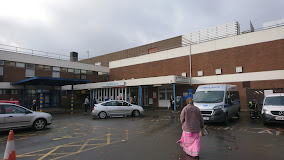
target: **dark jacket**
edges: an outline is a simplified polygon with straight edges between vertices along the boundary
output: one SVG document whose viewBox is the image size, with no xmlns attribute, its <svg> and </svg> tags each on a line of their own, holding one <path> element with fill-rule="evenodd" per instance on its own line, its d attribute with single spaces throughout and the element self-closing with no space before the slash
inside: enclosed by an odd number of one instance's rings
<svg viewBox="0 0 284 160">
<path fill-rule="evenodd" d="M 188 105 L 184 107 L 181 113 L 180 118 L 182 125 L 182 130 L 188 132 L 199 132 L 201 127 L 202 129 L 204 126 L 204 122 L 203 117 L 201 113 L 199 108 L 191 104 L 188 104 Z"/>
<path fill-rule="evenodd" d="M 33 103 L 31 109 L 31 110 L 36 111 L 37 110 L 37 106 L 36 103 Z"/>
</svg>

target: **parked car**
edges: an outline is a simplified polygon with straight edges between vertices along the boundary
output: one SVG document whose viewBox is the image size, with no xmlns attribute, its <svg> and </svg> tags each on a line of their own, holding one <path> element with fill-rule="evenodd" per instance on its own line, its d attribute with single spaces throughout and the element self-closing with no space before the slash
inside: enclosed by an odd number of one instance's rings
<svg viewBox="0 0 284 160">
<path fill-rule="evenodd" d="M 36 130 L 41 130 L 52 123 L 52 117 L 49 113 L 39 112 L 32 111 L 24 107 L 11 103 L 0 103 L 0 130 L 5 130 L 21 128 L 27 128 L 32 127 Z"/>
<path fill-rule="evenodd" d="M 107 118 L 105 117 L 122 116 L 132 116 L 137 117 L 143 114 L 144 113 L 144 109 L 140 106 L 132 104 L 131 104 L 128 102 L 121 100 L 111 100 L 109 101 L 104 102 L 97 104 L 95 104 L 92 110 L 92 113 L 91 113 L 93 117 L 98 117 L 102 119 Z"/>
<path fill-rule="evenodd" d="M 284 123 L 284 93 L 276 93 L 268 95 L 264 98 L 263 104 L 262 111 L 261 110 L 263 124 L 267 124 L 271 122 L 282 123 Z"/>
</svg>

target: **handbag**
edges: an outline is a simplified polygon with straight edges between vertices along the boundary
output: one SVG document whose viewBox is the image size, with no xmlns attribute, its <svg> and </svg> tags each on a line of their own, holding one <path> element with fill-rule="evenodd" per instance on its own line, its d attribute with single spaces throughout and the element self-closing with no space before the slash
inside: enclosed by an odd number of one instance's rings
<svg viewBox="0 0 284 160">
<path fill-rule="evenodd" d="M 205 128 L 201 128 L 201 129 L 199 133 L 200 136 L 208 136 L 209 134 L 208 130 Z"/>
</svg>

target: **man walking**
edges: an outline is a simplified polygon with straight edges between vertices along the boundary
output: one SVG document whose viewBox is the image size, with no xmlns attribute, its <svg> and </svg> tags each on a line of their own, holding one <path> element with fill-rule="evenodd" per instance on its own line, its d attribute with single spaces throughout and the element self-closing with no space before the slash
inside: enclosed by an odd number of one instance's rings
<svg viewBox="0 0 284 160">
<path fill-rule="evenodd" d="M 90 101 L 89 103 L 89 99 L 88 95 L 85 99 L 84 103 L 85 109 L 85 113 L 87 113 L 89 107 Z"/>
</svg>

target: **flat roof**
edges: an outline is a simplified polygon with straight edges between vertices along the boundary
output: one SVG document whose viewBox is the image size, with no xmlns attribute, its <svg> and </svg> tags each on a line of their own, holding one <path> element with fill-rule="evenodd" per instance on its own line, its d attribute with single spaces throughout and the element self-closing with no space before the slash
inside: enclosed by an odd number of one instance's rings
<svg viewBox="0 0 284 160">
<path fill-rule="evenodd" d="M 70 85 L 83 84 L 92 82 L 90 80 L 72 79 L 59 78 L 41 77 L 34 77 L 32 78 L 25 79 L 17 82 L 11 82 L 11 85 L 36 85 L 53 86 L 59 86 Z"/>
<path fill-rule="evenodd" d="M 83 84 L 75 85 L 74 88 L 74 90 L 90 89 L 103 88 L 109 88 L 122 87 L 137 86 L 142 85 L 140 86 L 152 85 L 156 85 L 171 84 L 175 83 L 176 84 L 189 84 L 190 86 L 190 78 L 186 77 L 178 76 L 174 75 L 171 75 L 167 76 L 153 77 L 143 78 L 133 79 L 114 81 L 102 82 Z M 62 90 L 70 90 L 71 88 L 71 86 L 67 85 L 66 86 L 62 86 Z"/>
</svg>

